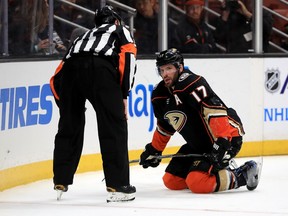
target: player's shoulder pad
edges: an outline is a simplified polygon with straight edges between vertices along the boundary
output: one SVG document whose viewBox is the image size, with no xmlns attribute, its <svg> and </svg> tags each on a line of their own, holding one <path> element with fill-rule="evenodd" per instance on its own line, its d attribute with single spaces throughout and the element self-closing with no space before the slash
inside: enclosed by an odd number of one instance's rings
<svg viewBox="0 0 288 216">
<path fill-rule="evenodd" d="M 167 95 L 168 93 L 169 95 L 169 92 L 166 86 L 165 85 L 164 81 L 163 80 L 161 81 L 155 85 L 154 86 L 152 93 L 152 98 L 158 97 L 162 97 Z"/>
<path fill-rule="evenodd" d="M 161 81 L 158 83 L 154 84 L 153 89 L 153 91 L 158 91 L 156 90 L 161 89 L 164 83 L 163 79 L 162 81 Z"/>
<path fill-rule="evenodd" d="M 192 72 L 188 70 L 184 70 L 180 75 L 178 78 L 178 81 L 176 85 L 181 88 L 182 87 L 183 87 L 188 84 L 190 84 L 193 80 L 197 79 L 198 76 Z"/>
<path fill-rule="evenodd" d="M 200 78 L 200 76 L 188 70 L 184 70 L 180 75 L 174 89 L 174 90 L 178 91 L 179 89 L 180 91 L 184 89 L 188 86 L 191 86 L 192 83 L 196 83 L 194 82 Z"/>
<path fill-rule="evenodd" d="M 179 76 L 178 81 L 178 82 L 182 82 L 183 81 L 188 77 L 192 74 L 191 73 L 185 72 L 184 72 Z"/>
</svg>

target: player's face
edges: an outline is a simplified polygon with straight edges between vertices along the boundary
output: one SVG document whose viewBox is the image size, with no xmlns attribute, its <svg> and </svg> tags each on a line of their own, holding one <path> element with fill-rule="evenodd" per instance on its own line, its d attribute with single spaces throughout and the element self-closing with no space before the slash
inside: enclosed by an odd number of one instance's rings
<svg viewBox="0 0 288 216">
<path fill-rule="evenodd" d="M 172 64 L 168 64 L 166 65 L 160 66 L 159 69 L 160 74 L 167 88 L 168 87 L 172 87 L 177 80 L 178 78 L 178 73 L 179 73 L 176 67 Z"/>
</svg>

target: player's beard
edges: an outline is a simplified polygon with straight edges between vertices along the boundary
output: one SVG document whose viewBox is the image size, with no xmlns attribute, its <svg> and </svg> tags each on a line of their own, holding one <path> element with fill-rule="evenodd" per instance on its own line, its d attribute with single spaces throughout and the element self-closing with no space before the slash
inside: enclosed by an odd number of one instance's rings
<svg viewBox="0 0 288 216">
<path fill-rule="evenodd" d="M 166 78 L 168 79 L 164 79 L 165 86 L 168 88 L 172 86 L 173 82 L 174 81 L 170 78 Z"/>
<path fill-rule="evenodd" d="M 163 79 L 166 87 L 169 88 L 173 87 L 178 79 L 179 75 L 179 70 L 178 70 L 174 73 L 173 77 L 168 77 Z"/>
</svg>

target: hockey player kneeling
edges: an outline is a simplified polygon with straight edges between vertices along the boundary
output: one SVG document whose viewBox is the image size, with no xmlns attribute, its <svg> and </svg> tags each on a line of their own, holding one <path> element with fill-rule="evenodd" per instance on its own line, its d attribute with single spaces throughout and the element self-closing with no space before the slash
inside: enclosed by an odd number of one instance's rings
<svg viewBox="0 0 288 216">
<path fill-rule="evenodd" d="M 184 138 L 187 143 L 181 146 L 177 154 L 182 155 L 199 154 L 199 157 L 173 157 L 166 168 L 163 178 L 164 185 L 169 189 L 174 190 L 180 190 L 189 188 L 193 193 L 209 193 L 234 189 L 244 186 L 249 190 L 254 190 L 257 186 L 259 182 L 258 176 L 260 167 L 254 160 L 248 161 L 239 167 L 228 166 L 241 149 L 244 132 L 243 126 L 239 117 L 234 109 L 228 108 L 218 96 L 214 92 L 204 78 L 184 68 L 184 61 L 182 56 L 178 50 L 172 48 L 162 52 L 157 57 L 156 65 L 159 73 L 163 80 L 159 82 L 152 92 L 152 103 L 155 117 L 157 118 L 157 127 L 154 133 L 151 143 L 147 144 L 140 158 L 140 164 L 143 168 L 156 167 L 160 164 L 161 160 L 156 156 L 161 156 L 170 138 L 176 131 Z"/>
</svg>

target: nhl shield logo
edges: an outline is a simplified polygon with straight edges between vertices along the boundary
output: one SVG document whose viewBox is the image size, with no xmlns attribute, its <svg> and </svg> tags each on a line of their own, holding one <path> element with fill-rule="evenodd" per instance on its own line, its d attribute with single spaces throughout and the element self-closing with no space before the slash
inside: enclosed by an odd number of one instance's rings
<svg viewBox="0 0 288 216">
<path fill-rule="evenodd" d="M 280 87 L 280 73 L 278 69 L 268 69 L 265 73 L 265 87 L 267 91 L 273 93 L 277 91 Z"/>
</svg>

